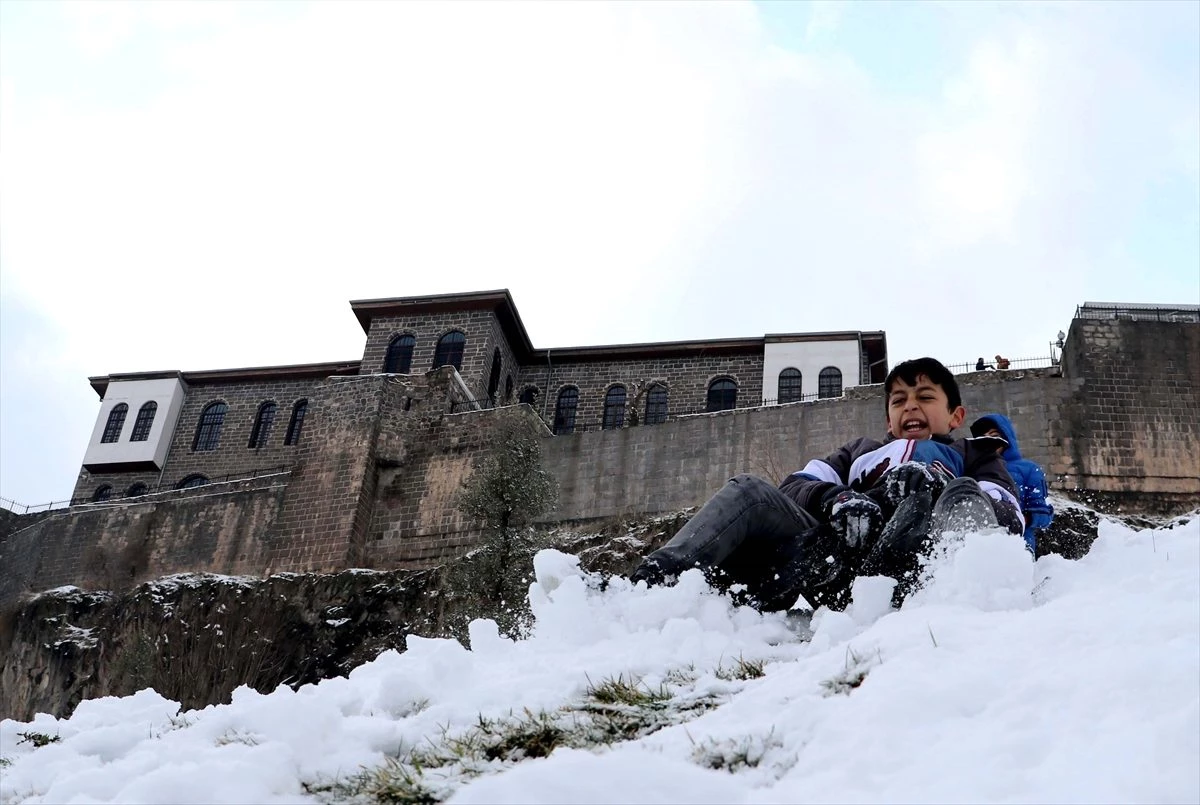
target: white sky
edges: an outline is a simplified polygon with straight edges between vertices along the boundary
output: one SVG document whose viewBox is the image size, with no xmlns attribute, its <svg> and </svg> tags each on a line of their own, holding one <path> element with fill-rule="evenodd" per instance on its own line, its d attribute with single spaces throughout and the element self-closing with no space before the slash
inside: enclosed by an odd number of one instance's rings
<svg viewBox="0 0 1200 805">
<path fill-rule="evenodd" d="M 0 800 L 9 803 L 313 803 L 348 800 L 306 792 L 407 757 L 412 749 L 434 750 L 468 738 L 481 718 L 503 720 L 542 712 L 567 731 L 587 724 L 585 691 L 616 679 L 672 694 L 661 714 L 679 714 L 688 703 L 712 696 L 720 706 L 637 739 L 584 749 L 558 748 L 545 759 L 488 762 L 480 756 L 414 772 L 439 801 L 458 803 L 771 803 L 885 802 L 1006 803 L 1107 802 L 1196 803 L 1200 796 L 1200 521 L 1195 515 L 1168 528 L 1137 532 L 1106 520 L 1090 553 L 1077 563 L 1052 554 L 1033 563 L 1019 535 L 969 534 L 960 550 L 930 565 L 931 583 L 895 611 L 889 610 L 891 580 L 858 579 L 847 612 L 818 611 L 810 643 L 799 642 L 778 612 L 764 616 L 710 593 L 698 571 L 689 571 L 675 588 L 634 589 L 618 578 L 599 594 L 564 553 L 541 552 L 530 596 L 538 622 L 525 640 L 502 639 L 491 620 L 471 624 L 470 651 L 454 640 L 409 638 L 405 653 L 387 652 L 343 677 L 264 695 L 239 687 L 229 703 L 186 712 L 154 692 L 83 701 L 68 720 L 38 714 L 29 724 L 0 720 L 0 755 L 11 762 L 0 776 Z M 762 664 L 766 675 L 750 681 L 721 679 L 739 661 Z M 98 636 L 64 623 L 61 639 L 86 644 Z M 20 738 L 27 731 L 59 739 L 40 748 Z M 168 577 L 159 586 L 191 582 Z"/>
<path fill-rule="evenodd" d="M 359 358 L 364 338 L 346 303 L 352 299 L 509 288 L 537 347 L 728 337 L 834 329 L 886 330 L 892 362 L 928 353 L 954 364 L 983 356 L 1038 357 L 1083 301 L 1200 302 L 1200 4 L 754 3 L 58 3 L 3 0 L 0 23 L 0 495 L 30 504 L 68 497 L 99 407 L 87 375 L 159 369 L 191 370 Z"/>
</svg>

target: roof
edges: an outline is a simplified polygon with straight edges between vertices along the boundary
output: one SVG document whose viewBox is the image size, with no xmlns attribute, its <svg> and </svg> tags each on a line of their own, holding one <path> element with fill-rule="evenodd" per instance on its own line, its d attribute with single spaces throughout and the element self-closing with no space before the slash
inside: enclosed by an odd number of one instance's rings
<svg viewBox="0 0 1200 805">
<path fill-rule="evenodd" d="M 292 380 L 322 378 L 334 375 L 358 375 L 361 365 L 361 360 L 349 361 L 194 371 L 166 370 L 105 375 L 89 377 L 89 382 L 102 400 L 109 384 L 113 382 L 139 381 L 172 378 L 178 378 L 187 385 L 200 385 L 257 380 Z"/>
</svg>

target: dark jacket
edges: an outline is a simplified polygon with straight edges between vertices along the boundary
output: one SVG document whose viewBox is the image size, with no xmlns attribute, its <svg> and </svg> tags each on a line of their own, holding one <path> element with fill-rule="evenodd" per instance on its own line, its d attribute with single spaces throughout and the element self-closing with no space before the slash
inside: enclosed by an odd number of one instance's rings
<svg viewBox="0 0 1200 805">
<path fill-rule="evenodd" d="M 1026 521 L 1025 539 L 1031 551 L 1036 554 L 1037 531 L 1048 527 L 1053 520 L 1054 510 L 1047 500 L 1048 491 L 1044 473 L 1036 463 L 1023 457 L 1020 453 L 1014 427 L 1006 416 L 996 413 L 990 413 L 981 417 L 971 425 L 971 433 L 979 435 L 994 427 L 1003 434 L 1007 445 L 1002 455 L 1008 470 L 1018 488 L 1018 495 Z"/>
<path fill-rule="evenodd" d="M 879 499 L 883 487 L 882 480 L 887 471 L 903 463 L 913 461 L 935 466 L 952 477 L 969 477 L 975 479 L 989 496 L 1019 511 L 1017 487 L 996 450 L 1000 441 L 989 437 L 960 439 L 938 435 L 926 440 L 897 439 L 889 435 L 884 442 L 865 437 L 852 441 L 825 458 L 811 461 L 802 469 L 787 477 L 780 485 L 781 491 L 817 518 L 823 520 L 825 516 L 823 500 L 832 489 L 847 487 Z"/>
</svg>

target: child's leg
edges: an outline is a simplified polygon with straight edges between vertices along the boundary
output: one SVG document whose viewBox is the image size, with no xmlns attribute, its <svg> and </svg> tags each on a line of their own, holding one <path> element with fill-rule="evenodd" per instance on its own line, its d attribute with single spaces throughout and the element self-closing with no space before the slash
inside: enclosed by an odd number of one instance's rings
<svg viewBox="0 0 1200 805">
<path fill-rule="evenodd" d="M 645 558 L 633 575 L 634 580 L 644 579 L 653 583 L 696 566 L 707 572 L 720 569 L 731 581 L 751 584 L 754 580 L 744 576 L 763 574 L 778 562 L 781 551 L 785 553 L 798 536 L 816 528 L 817 521 L 769 482 L 751 475 L 738 475 L 733 478 L 706 503 L 668 543 Z"/>
</svg>

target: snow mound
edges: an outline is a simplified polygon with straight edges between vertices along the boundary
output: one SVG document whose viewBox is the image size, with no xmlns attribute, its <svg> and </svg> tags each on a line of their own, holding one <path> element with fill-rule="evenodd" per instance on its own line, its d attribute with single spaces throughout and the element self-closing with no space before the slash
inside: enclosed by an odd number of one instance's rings
<svg viewBox="0 0 1200 805">
<path fill-rule="evenodd" d="M 892 579 L 857 579 L 848 611 L 813 613 L 811 643 L 799 640 L 794 615 L 757 613 L 711 591 L 698 571 L 685 573 L 674 587 L 649 589 L 585 574 L 574 557 L 548 550 L 537 555 L 529 597 L 536 620 L 525 639 L 504 639 L 490 620 L 471 623 L 468 648 L 453 640 L 410 638 L 405 653 L 387 652 L 344 677 L 264 695 L 241 687 L 230 703 L 187 712 L 152 691 L 85 702 L 66 720 L 40 715 L 28 723 L 0 721 L 0 803 L 119 803 L 376 801 L 414 792 L 369 787 L 417 783 L 427 799 L 454 802 L 683 802 L 968 801 L 977 802 L 1200 801 L 1200 517 L 1141 532 L 1106 521 L 1091 552 L 1078 562 L 1051 555 L 1033 562 L 1015 536 L 967 533 L 925 564 L 925 586 L 896 611 L 890 605 Z M 583 742 L 599 725 L 615 726 L 619 734 Z M 521 729 L 521 750 L 497 750 Z M 528 742 L 531 726 L 541 729 L 541 744 Z"/>
</svg>

